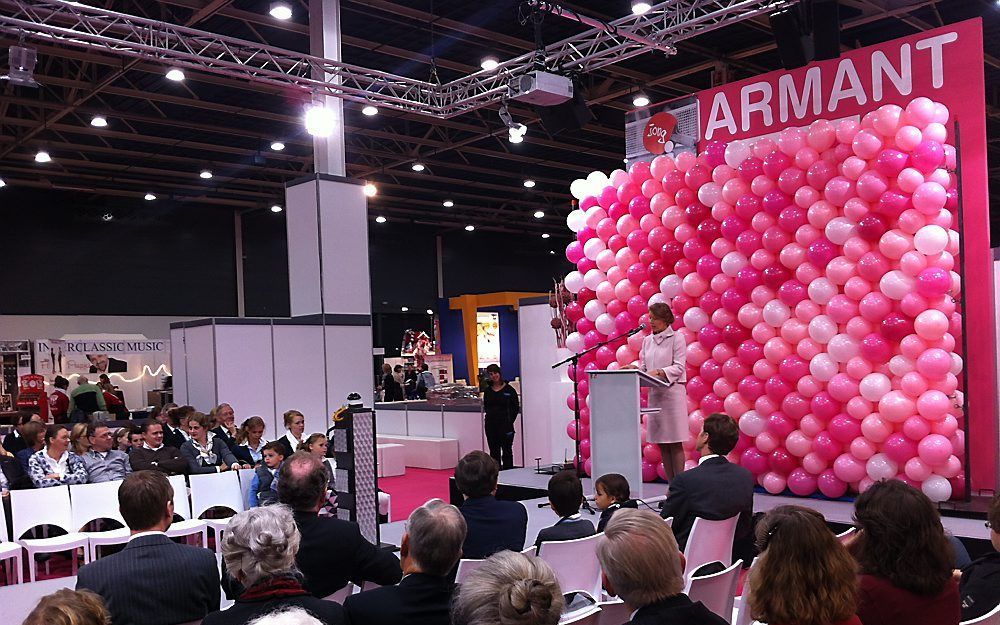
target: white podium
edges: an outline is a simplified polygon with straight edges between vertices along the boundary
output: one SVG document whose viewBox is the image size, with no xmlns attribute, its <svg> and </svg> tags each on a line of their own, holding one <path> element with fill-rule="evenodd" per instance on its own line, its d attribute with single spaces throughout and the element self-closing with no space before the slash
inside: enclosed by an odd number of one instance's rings
<svg viewBox="0 0 1000 625">
<path fill-rule="evenodd" d="M 667 383 L 637 370 L 625 369 L 609 371 L 591 371 L 589 392 L 590 408 L 590 430 L 592 475 L 594 479 L 608 473 L 619 473 L 627 479 L 634 497 L 640 496 L 642 482 L 641 423 L 640 387 L 667 387 Z"/>
</svg>

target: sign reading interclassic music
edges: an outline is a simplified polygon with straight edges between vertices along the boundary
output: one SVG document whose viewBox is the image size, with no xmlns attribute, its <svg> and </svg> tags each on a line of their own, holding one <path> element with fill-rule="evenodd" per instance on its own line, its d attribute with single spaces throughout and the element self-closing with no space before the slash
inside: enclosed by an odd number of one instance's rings
<svg viewBox="0 0 1000 625">
<path fill-rule="evenodd" d="M 152 352 L 164 352 L 166 348 L 166 340 L 102 340 L 98 341 L 86 340 L 66 340 L 61 342 L 64 352 L 69 353 L 79 353 L 83 354 L 96 353 L 137 354 Z"/>
</svg>

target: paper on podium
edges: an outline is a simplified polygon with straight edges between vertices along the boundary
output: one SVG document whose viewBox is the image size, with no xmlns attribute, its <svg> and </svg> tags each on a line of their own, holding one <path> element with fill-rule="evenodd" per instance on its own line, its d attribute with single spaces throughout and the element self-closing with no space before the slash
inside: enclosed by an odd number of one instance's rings
<svg viewBox="0 0 1000 625">
<path fill-rule="evenodd" d="M 659 378 L 650 375 L 637 369 L 621 369 L 617 370 L 598 370 L 590 371 L 588 375 L 594 376 L 617 375 L 619 376 L 635 374 L 638 378 L 640 387 L 659 388 L 669 386 L 669 383 Z"/>
</svg>

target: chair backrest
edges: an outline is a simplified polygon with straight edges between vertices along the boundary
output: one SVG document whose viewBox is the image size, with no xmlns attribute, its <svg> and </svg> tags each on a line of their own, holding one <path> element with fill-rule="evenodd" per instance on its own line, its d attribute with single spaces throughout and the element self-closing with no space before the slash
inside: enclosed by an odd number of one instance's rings
<svg viewBox="0 0 1000 625">
<path fill-rule="evenodd" d="M 601 535 L 597 534 L 589 537 L 565 541 L 544 542 L 540 545 L 538 555 L 550 564 L 555 572 L 563 593 L 582 591 L 595 598 L 600 598 L 602 589 L 601 568 L 596 553 L 596 547 Z"/>
<path fill-rule="evenodd" d="M 752 561 L 748 570 L 746 580 L 744 583 L 741 598 L 740 607 L 737 613 L 734 625 L 749 625 L 754 621 L 750 615 L 750 608 L 749 604 L 751 591 L 751 587 L 749 582 L 751 573 L 759 560 L 759 556 Z"/>
<path fill-rule="evenodd" d="M 12 541 L 8 531 L 6 506 L 0 501 L 0 543 Z"/>
<path fill-rule="evenodd" d="M 199 518 L 209 509 L 215 507 L 223 507 L 231 509 L 235 513 L 239 513 L 245 510 L 245 504 L 240 498 L 241 493 L 238 474 L 232 470 L 219 473 L 196 475 L 190 475 L 189 479 L 191 487 L 192 513 L 194 518 Z"/>
<path fill-rule="evenodd" d="M 122 481 L 118 480 L 108 482 L 89 484 L 73 485 L 69 487 L 73 527 L 74 531 L 78 531 L 92 521 L 103 518 L 116 520 L 125 526 L 125 521 L 120 512 L 118 500 L 118 491 Z"/>
<path fill-rule="evenodd" d="M 617 598 L 610 600 L 597 603 L 601 610 L 598 617 L 598 625 L 620 625 L 629 621 L 631 610 L 628 609 L 622 600 Z"/>
<path fill-rule="evenodd" d="M 674 517 L 668 517 L 664 519 L 664 521 L 667 525 L 667 526 L 672 528 L 672 524 L 674 519 Z"/>
<path fill-rule="evenodd" d="M 455 582 L 460 585 L 468 576 L 470 574 L 481 566 L 486 561 L 482 559 L 463 559 L 459 560 Z"/>
<path fill-rule="evenodd" d="M 728 567 L 732 561 L 732 550 L 736 526 L 739 516 L 737 515 L 728 519 L 722 520 L 710 520 L 702 518 L 696 518 L 690 531 L 684 552 L 686 561 L 685 578 L 689 578 L 693 572 L 706 563 L 717 561 Z"/>
<path fill-rule="evenodd" d="M 857 531 L 855 527 L 851 527 L 841 533 L 836 535 L 836 538 L 843 544 L 847 542 Z"/>
<path fill-rule="evenodd" d="M 1000 604 L 988 613 L 980 617 L 967 621 L 962 622 L 961 625 L 1000 625 Z"/>
<path fill-rule="evenodd" d="M 248 499 L 250 489 L 255 473 L 255 469 L 240 469 L 238 472 L 239 483 L 240 483 L 241 498 L 245 506 Z"/>
<path fill-rule="evenodd" d="M 74 531 L 68 486 L 55 486 L 46 488 L 10 491 L 13 532 L 14 539 L 19 539 L 31 528 L 41 525 L 48 525 L 57 527 L 68 532 Z"/>
<path fill-rule="evenodd" d="M 356 588 L 353 583 L 349 582 L 348 584 L 339 590 L 323 598 L 325 601 L 332 601 L 341 604 L 346 600 L 346 598 L 355 592 Z"/>
<path fill-rule="evenodd" d="M 599 606 L 595 604 L 562 615 L 559 621 L 559 625 L 598 625 L 601 611 Z"/>
<path fill-rule="evenodd" d="M 185 475 L 174 475 L 168 477 L 174 492 L 174 513 L 185 520 L 189 520 L 193 518 L 191 512 L 191 507 L 186 479 Z"/>
<path fill-rule="evenodd" d="M 710 575 L 693 577 L 689 580 L 686 592 L 692 601 L 700 601 L 711 611 L 728 622 L 732 621 L 732 616 L 735 594 L 742 566 L 742 560 L 738 560 L 732 566 L 720 572 Z"/>
</svg>

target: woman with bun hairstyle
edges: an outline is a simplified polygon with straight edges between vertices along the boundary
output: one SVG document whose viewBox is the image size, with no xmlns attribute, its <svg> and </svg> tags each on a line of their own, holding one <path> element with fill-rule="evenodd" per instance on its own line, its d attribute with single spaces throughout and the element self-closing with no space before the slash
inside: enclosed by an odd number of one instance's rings
<svg viewBox="0 0 1000 625">
<path fill-rule="evenodd" d="M 559 621 L 564 605 L 562 593 L 553 571 L 544 560 L 511 551 L 502 551 L 490 557 L 463 582 L 459 588 L 452 607 L 452 625 L 556 625 Z"/>
</svg>

